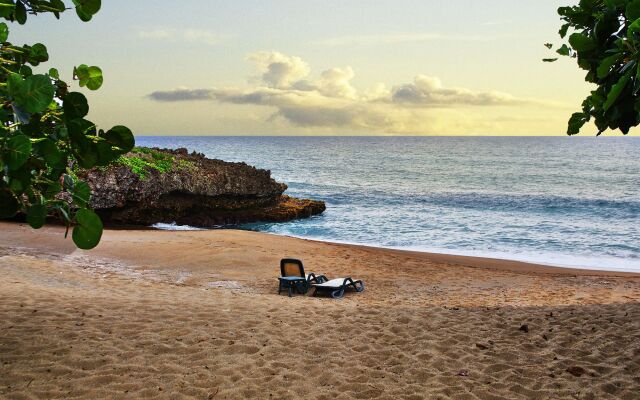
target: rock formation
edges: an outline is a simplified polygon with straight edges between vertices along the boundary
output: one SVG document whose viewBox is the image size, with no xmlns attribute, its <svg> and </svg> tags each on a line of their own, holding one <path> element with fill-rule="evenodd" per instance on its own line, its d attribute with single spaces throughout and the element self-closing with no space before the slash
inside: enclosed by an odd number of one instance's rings
<svg viewBox="0 0 640 400">
<path fill-rule="evenodd" d="M 244 163 L 234 163 L 211 159 L 195 152 L 190 154 L 184 149 L 173 150 L 137 148 L 132 152 L 122 157 L 115 165 L 78 172 L 79 178 L 86 181 L 92 188 L 91 205 L 105 222 L 139 225 L 148 225 L 160 222 L 184 224 L 201 227 L 209 227 L 259 221 L 276 222 L 308 217 L 325 211 L 325 203 L 320 201 L 296 199 L 282 194 L 287 188 L 285 184 L 276 182 L 270 175 L 270 171 L 255 168 Z"/>
</svg>

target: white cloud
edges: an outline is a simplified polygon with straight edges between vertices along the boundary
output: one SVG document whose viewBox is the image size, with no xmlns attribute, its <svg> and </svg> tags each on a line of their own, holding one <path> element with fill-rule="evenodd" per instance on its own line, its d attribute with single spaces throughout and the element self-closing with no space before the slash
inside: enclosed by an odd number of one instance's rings
<svg viewBox="0 0 640 400">
<path fill-rule="evenodd" d="M 264 106 L 276 109 L 269 120 L 282 119 L 295 126 L 306 128 L 333 128 L 341 130 L 413 134 L 418 133 L 435 133 L 440 130 L 468 129 L 489 124 L 486 111 L 476 112 L 472 110 L 489 107 L 538 106 L 547 107 L 555 105 L 543 101 L 519 98 L 509 94 L 493 91 L 475 91 L 463 88 L 446 88 L 437 77 L 418 75 L 413 82 L 388 88 L 382 83 L 360 93 L 350 82 L 356 75 L 351 67 L 332 68 L 322 72 L 317 79 L 310 78 L 310 66 L 299 57 L 292 57 L 276 52 L 260 52 L 250 55 L 247 59 L 255 64 L 260 75 L 254 79 L 250 88 L 177 89 L 150 93 L 149 98 L 161 102 L 211 100 L 223 103 Z"/>
<path fill-rule="evenodd" d="M 278 52 L 268 52 L 264 51 L 249 55 L 247 59 L 255 64 L 259 72 L 262 74 L 260 78 L 263 82 L 270 87 L 281 88 L 289 87 L 292 83 L 301 79 L 309 75 L 310 71 L 309 65 L 299 57 L 291 56 L 287 56 Z"/>
<path fill-rule="evenodd" d="M 141 38 L 154 40 L 158 40 L 175 43 L 179 42 L 198 43 L 209 45 L 217 45 L 221 43 L 229 37 L 229 35 L 223 35 L 211 31 L 199 29 L 152 29 L 150 30 L 139 30 L 137 35 Z"/>
<path fill-rule="evenodd" d="M 413 83 L 401 85 L 394 88 L 391 95 L 390 100 L 396 103 L 408 104 L 433 107 L 439 106 L 460 105 L 473 105 L 477 106 L 500 105 L 513 105 L 531 103 L 533 100 L 523 99 L 519 99 L 509 94 L 497 91 L 483 92 L 475 92 L 468 89 L 460 88 L 444 88 L 439 78 L 423 75 L 419 75 L 415 78 Z"/>
</svg>

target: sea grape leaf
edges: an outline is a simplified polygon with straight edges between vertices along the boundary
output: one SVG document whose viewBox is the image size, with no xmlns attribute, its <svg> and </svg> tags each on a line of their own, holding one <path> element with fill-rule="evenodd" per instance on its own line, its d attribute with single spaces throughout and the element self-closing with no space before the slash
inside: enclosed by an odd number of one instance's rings
<svg viewBox="0 0 640 400">
<path fill-rule="evenodd" d="M 622 54 L 617 53 L 613 55 L 603 59 L 597 69 L 597 77 L 601 79 L 605 78 L 608 75 L 611 68 L 614 64 L 622 58 Z"/>
<path fill-rule="evenodd" d="M 115 126 L 108 131 L 107 131 L 103 138 L 112 145 L 119 148 L 119 152 L 123 154 L 128 152 L 132 150 L 135 144 L 135 140 L 132 132 L 127 127 L 123 126 Z"/>
<path fill-rule="evenodd" d="M 0 43 L 3 43 L 7 41 L 9 33 L 9 31 L 8 27 L 6 23 L 2 22 L 1 24 L 0 22 Z"/>
<path fill-rule="evenodd" d="M 42 43 L 37 43 L 30 47 L 29 52 L 29 63 L 35 66 L 39 65 L 42 62 L 48 61 L 49 57 L 46 47 Z"/>
<path fill-rule="evenodd" d="M 65 96 L 63 104 L 63 108 L 65 112 L 65 116 L 68 120 L 72 120 L 78 118 L 82 118 L 88 114 L 89 110 L 89 106 L 86 97 L 82 93 L 76 92 L 70 92 Z"/>
<path fill-rule="evenodd" d="M 18 1 L 16 5 L 15 13 L 14 13 L 16 21 L 21 25 L 25 24 L 27 20 L 27 12 L 26 8 L 22 2 Z"/>
<path fill-rule="evenodd" d="M 101 0 L 73 0 L 73 2 L 76 6 L 77 7 L 81 8 L 85 13 L 92 15 L 96 14 L 100 10 L 101 6 Z"/>
<path fill-rule="evenodd" d="M 15 170 L 19 168 L 27 161 L 30 156 L 32 147 L 30 139 L 26 135 L 18 134 L 20 135 L 13 136 L 7 141 L 6 152 L 6 162 L 10 170 Z"/>
<path fill-rule="evenodd" d="M 27 219 L 26 217 L 28 223 L 32 228 L 37 229 L 41 228 L 44 224 L 46 219 L 47 213 L 47 209 L 45 205 L 39 204 L 31 205 L 27 211 Z"/>
<path fill-rule="evenodd" d="M 640 18 L 640 0 L 633 0 L 628 3 L 625 11 L 625 15 L 628 21 L 634 21 L 639 18 Z"/>
<path fill-rule="evenodd" d="M 81 87 L 86 87 L 91 90 L 98 90 L 102 86 L 103 82 L 103 77 L 102 72 L 100 68 L 96 66 L 92 66 L 90 67 L 84 64 L 82 64 L 74 69 L 74 74 L 78 79 Z"/>
<path fill-rule="evenodd" d="M 47 138 L 34 146 L 38 154 L 42 156 L 47 164 L 52 165 L 56 165 L 60 163 L 64 157 L 62 152 L 53 140 Z"/>
<path fill-rule="evenodd" d="M 573 49 L 579 52 L 588 51 L 593 49 L 597 46 L 594 40 L 588 36 L 581 33 L 573 33 L 569 38 L 569 42 Z"/>
<path fill-rule="evenodd" d="M 7 18 L 7 19 L 11 17 L 15 10 L 15 5 L 13 1 L 11 0 L 0 0 L 0 17 Z"/>
<path fill-rule="evenodd" d="M 50 77 L 55 79 L 59 79 L 59 71 L 55 68 L 50 68 L 48 73 Z"/>
<path fill-rule="evenodd" d="M 7 79 L 7 85 L 9 93 L 14 99 L 15 103 L 29 113 L 38 113 L 46 110 L 49 105 L 53 100 L 55 92 L 55 87 L 48 76 L 40 74 L 29 76 L 24 80 L 19 74 L 11 73 Z"/>
<path fill-rule="evenodd" d="M 101 238 L 103 230 L 103 225 L 101 220 L 96 213 L 86 208 L 82 208 L 77 211 L 76 216 L 76 225 L 73 230 L 72 235 L 72 239 L 78 248 L 87 250 L 95 247 L 99 242 Z"/>
<path fill-rule="evenodd" d="M 631 73 L 627 73 L 614 85 L 612 87 L 603 106 L 603 109 L 606 113 L 618 98 L 629 81 L 631 77 Z"/>
<path fill-rule="evenodd" d="M 82 181 L 76 181 L 75 184 L 72 195 L 74 203 L 81 208 L 86 208 L 89 203 L 91 194 L 91 190 L 89 186 L 86 182 Z"/>
<path fill-rule="evenodd" d="M 570 48 L 565 44 L 563 44 L 560 48 L 556 50 L 556 54 L 557 53 L 561 55 L 566 56 L 570 55 Z"/>
<path fill-rule="evenodd" d="M 579 133 L 581 127 L 589 120 L 589 116 L 584 113 L 574 113 L 569 120 L 567 133 L 570 135 L 574 135 Z"/>
</svg>

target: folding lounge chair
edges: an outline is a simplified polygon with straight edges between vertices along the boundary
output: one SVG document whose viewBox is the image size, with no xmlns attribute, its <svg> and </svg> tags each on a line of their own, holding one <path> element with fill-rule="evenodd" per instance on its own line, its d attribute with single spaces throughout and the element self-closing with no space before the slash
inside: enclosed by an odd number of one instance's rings
<svg viewBox="0 0 640 400">
<path fill-rule="evenodd" d="M 280 263 L 281 275 L 279 278 L 279 285 L 278 294 L 280 294 L 283 289 L 287 289 L 289 297 L 291 297 L 293 289 L 303 294 L 307 292 L 310 287 L 311 283 L 319 283 L 326 282 L 328 279 L 323 275 L 316 275 L 313 273 L 305 274 L 303 265 L 301 260 L 295 259 L 282 259 Z"/>
<path fill-rule="evenodd" d="M 359 280 L 353 280 L 350 276 L 345 278 L 338 278 L 319 283 L 311 284 L 315 289 L 314 296 L 319 292 L 328 292 L 332 298 L 342 298 L 345 292 L 348 287 L 353 287 L 356 292 L 360 292 L 364 291 L 365 286 L 363 281 Z"/>
</svg>

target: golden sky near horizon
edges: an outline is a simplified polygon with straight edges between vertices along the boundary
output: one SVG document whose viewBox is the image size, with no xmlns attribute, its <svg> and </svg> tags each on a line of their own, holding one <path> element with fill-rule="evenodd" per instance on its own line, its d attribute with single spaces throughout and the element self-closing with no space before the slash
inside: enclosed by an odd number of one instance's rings
<svg viewBox="0 0 640 400">
<path fill-rule="evenodd" d="M 17 43 L 44 42 L 52 58 L 44 67 L 57 66 L 69 82 L 73 65 L 83 63 L 102 66 L 106 81 L 101 91 L 88 94 L 91 106 L 90 119 L 104 127 L 123 123 L 142 135 L 565 135 L 567 118 L 578 108 L 590 89 L 574 62 L 568 59 L 549 64 L 540 59 L 554 55 L 542 45 L 547 42 L 559 43 L 557 7 L 576 1 L 457 0 L 446 2 L 430 0 L 274 1 L 245 0 L 236 2 L 184 0 L 176 8 L 176 2 L 105 0 L 101 11 L 90 23 L 82 23 L 70 11 L 59 21 L 48 15 L 34 17 L 26 26 L 10 25 L 10 40 Z M 590 136 L 595 130 L 590 127 L 583 133 Z"/>
</svg>

